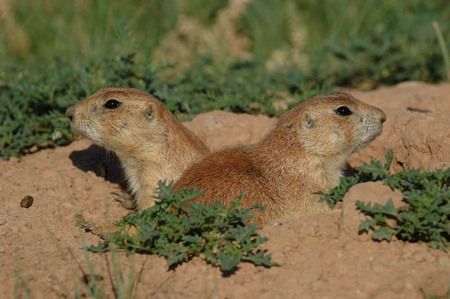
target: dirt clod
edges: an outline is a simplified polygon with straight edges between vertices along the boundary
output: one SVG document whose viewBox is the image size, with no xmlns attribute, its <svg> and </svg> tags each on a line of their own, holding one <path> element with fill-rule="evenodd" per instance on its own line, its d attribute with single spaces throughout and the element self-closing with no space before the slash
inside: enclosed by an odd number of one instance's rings
<svg viewBox="0 0 450 299">
<path fill-rule="evenodd" d="M 32 196 L 26 195 L 28 196 L 26 196 L 21 200 L 20 205 L 23 208 L 27 208 L 31 207 L 32 203 L 33 205 L 34 199 Z"/>
</svg>

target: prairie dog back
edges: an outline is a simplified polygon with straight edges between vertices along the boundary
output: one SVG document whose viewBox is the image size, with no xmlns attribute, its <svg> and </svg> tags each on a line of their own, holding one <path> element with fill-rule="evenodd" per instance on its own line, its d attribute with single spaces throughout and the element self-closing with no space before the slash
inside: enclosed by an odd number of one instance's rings
<svg viewBox="0 0 450 299">
<path fill-rule="evenodd" d="M 326 204 L 318 203 L 318 196 L 311 193 L 319 191 L 327 191 L 337 185 L 350 154 L 363 148 L 375 139 L 382 131 L 382 125 L 386 118 L 384 113 L 379 109 L 362 102 L 347 94 L 339 93 L 327 95 L 320 95 L 303 101 L 284 114 L 279 120 L 275 128 L 258 144 L 251 146 L 242 146 L 221 150 L 207 156 L 202 160 L 190 166 L 172 188 L 177 190 L 183 187 L 196 187 L 207 192 L 193 199 L 209 204 L 217 200 L 229 204 L 243 194 L 242 205 L 248 207 L 258 204 L 265 206 L 266 210 L 256 218 L 256 222 L 261 225 L 273 218 L 285 216 L 298 216 L 328 210 Z"/>
</svg>

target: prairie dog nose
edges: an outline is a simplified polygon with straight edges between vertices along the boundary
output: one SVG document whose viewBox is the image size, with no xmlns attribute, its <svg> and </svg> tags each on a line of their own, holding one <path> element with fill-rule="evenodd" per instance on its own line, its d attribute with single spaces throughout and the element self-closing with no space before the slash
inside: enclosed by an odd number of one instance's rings
<svg viewBox="0 0 450 299">
<path fill-rule="evenodd" d="M 380 119 L 381 123 L 384 123 L 386 120 L 386 116 L 385 114 L 381 109 L 377 108 L 376 107 L 376 111 Z"/>
<path fill-rule="evenodd" d="M 71 122 L 75 113 L 75 110 L 74 106 L 70 106 L 67 110 L 66 112 L 66 116 L 70 119 Z"/>
</svg>

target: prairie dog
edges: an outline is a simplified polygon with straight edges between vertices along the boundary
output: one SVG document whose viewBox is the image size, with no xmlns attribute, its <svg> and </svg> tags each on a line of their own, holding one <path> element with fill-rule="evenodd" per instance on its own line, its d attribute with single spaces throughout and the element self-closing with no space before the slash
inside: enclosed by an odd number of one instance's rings
<svg viewBox="0 0 450 299">
<path fill-rule="evenodd" d="M 107 87 L 101 89 L 86 99 L 68 108 L 66 114 L 71 121 L 73 131 L 114 152 L 122 164 L 129 187 L 138 209 L 144 209 L 154 205 L 154 191 L 159 180 L 172 181 L 178 179 L 187 166 L 203 157 L 209 150 L 202 141 L 180 123 L 170 111 L 158 100 L 150 94 L 136 89 Z"/>
<path fill-rule="evenodd" d="M 251 146 L 240 146 L 221 150 L 208 155 L 200 161 L 191 165 L 174 185 L 174 191 L 184 187 L 196 187 L 207 192 L 193 199 L 208 204 L 218 200 L 228 205 L 242 194 L 242 207 L 250 207 L 257 204 L 267 207 L 263 213 L 256 215 L 256 223 L 261 225 L 274 218 L 286 216 L 296 216 L 323 211 L 328 209 L 325 203 L 318 203 L 318 196 L 311 193 L 319 191 L 326 191 L 338 185 L 349 155 L 365 147 L 381 134 L 386 116 L 382 110 L 362 102 L 345 93 L 338 93 L 327 95 L 320 95 L 306 100 L 298 104 L 282 116 L 273 130 L 266 135 L 259 143 Z"/>
</svg>

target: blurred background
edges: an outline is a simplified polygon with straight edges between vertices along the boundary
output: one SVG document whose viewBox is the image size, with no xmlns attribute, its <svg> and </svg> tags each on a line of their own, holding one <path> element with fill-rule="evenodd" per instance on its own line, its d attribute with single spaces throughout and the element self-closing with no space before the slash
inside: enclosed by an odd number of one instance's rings
<svg viewBox="0 0 450 299">
<path fill-rule="evenodd" d="M 273 115 L 283 113 L 273 104 L 281 99 L 292 98 L 294 103 L 317 93 L 330 91 L 337 86 L 362 89 L 371 89 L 408 80 L 418 80 L 433 83 L 447 81 L 450 74 L 449 56 L 450 30 L 450 4 L 448 0 L 421 1 L 346 0 L 192 0 L 138 1 L 75 0 L 69 1 L 30 0 L 0 0 L 0 128 L 0 155 L 4 158 L 23 153 L 34 144 L 43 147 L 66 143 L 73 139 L 63 115 L 67 107 L 107 85 L 139 88 L 155 94 L 181 119 L 188 119 L 199 113 L 213 109 Z"/>
</svg>

